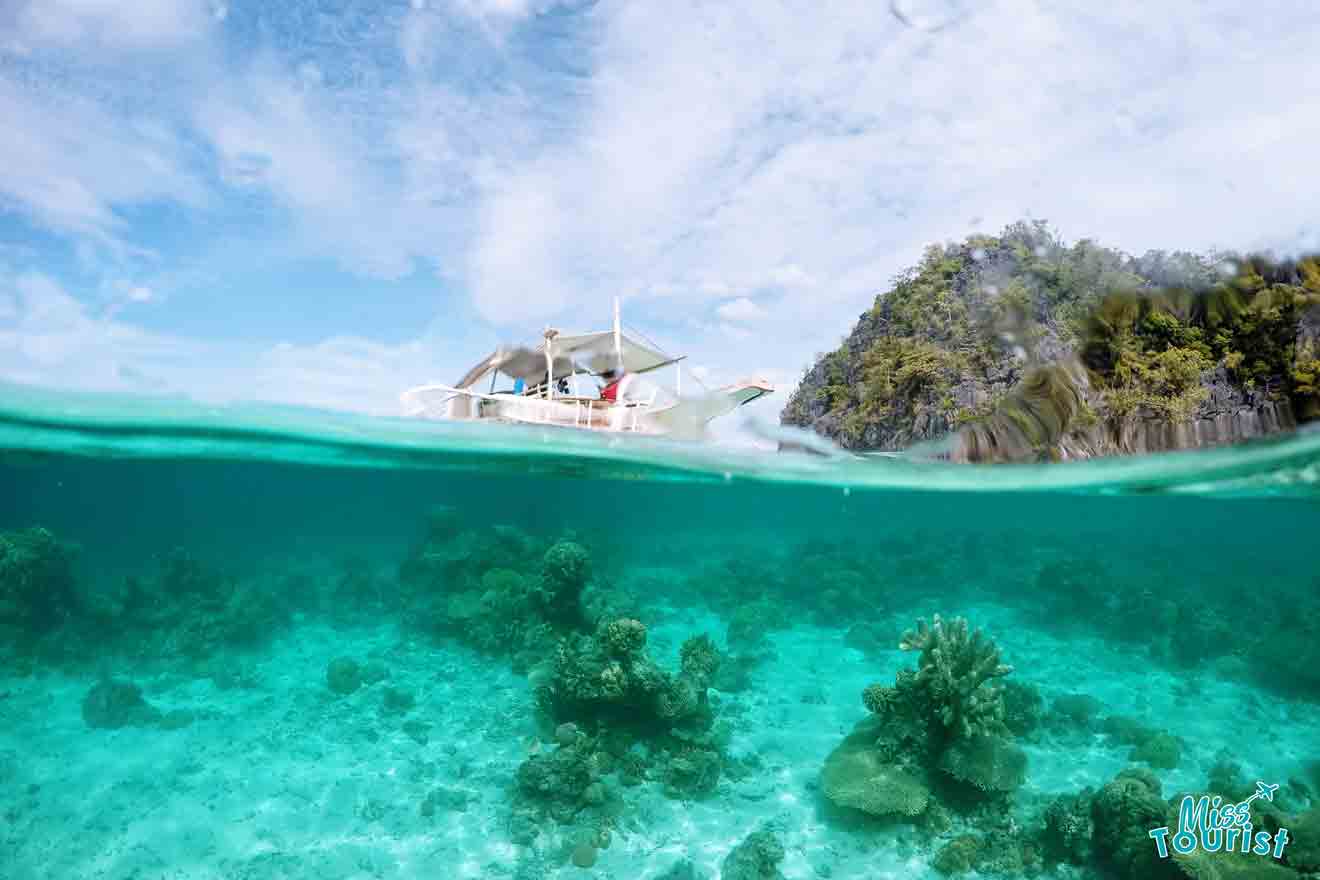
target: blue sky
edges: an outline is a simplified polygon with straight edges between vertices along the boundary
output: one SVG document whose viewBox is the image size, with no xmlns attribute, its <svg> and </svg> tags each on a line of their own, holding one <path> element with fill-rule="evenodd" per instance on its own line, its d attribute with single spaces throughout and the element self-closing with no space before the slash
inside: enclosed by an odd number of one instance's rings
<svg viewBox="0 0 1320 880">
<path fill-rule="evenodd" d="M 199 0 L 9 0 L 0 9 L 0 379 L 61 387 L 184 392 L 207 399 L 252 398 L 391 413 L 401 387 L 454 377 L 495 344 L 554 326 L 606 326 L 612 296 L 623 296 L 626 316 L 715 382 L 756 373 L 790 385 L 815 353 L 834 347 L 878 291 L 930 241 L 955 239 L 1027 216 L 1049 219 L 1066 239 L 1089 237 L 1138 253 L 1149 248 L 1301 250 L 1320 246 L 1313 153 L 1320 142 L 1320 31 L 1311 2 L 1068 2 L 1064 0 L 757 0 L 745 3 L 476 0 L 381 2 Z"/>
</svg>

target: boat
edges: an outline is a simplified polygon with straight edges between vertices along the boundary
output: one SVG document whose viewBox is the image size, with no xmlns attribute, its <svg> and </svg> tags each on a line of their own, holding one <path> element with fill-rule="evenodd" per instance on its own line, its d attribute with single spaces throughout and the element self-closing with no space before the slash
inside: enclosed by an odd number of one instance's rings
<svg viewBox="0 0 1320 880">
<path fill-rule="evenodd" d="M 636 331 L 624 331 L 616 299 L 613 329 L 573 333 L 547 328 L 538 344 L 501 347 L 477 363 L 452 385 L 433 383 L 407 389 L 400 397 L 406 415 L 420 418 L 554 426 L 590 431 L 688 437 L 701 435 L 710 421 L 774 392 L 773 385 L 761 379 L 748 379 L 711 390 L 699 385 L 699 393 L 683 396 L 684 356 L 671 356 Z M 618 379 L 613 401 L 602 396 L 602 391 Z M 673 375 L 672 384 L 663 384 L 663 375 Z"/>
</svg>

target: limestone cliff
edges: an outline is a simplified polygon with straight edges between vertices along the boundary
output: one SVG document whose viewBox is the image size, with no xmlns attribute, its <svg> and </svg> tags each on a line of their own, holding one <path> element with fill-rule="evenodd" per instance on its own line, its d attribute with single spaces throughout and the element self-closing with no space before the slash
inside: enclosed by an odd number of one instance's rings
<svg viewBox="0 0 1320 880">
<path fill-rule="evenodd" d="M 1151 252 L 1137 259 L 1087 241 L 1065 247 L 1042 223 L 1018 223 L 1001 233 L 928 249 L 920 265 L 901 275 L 861 318 L 838 350 L 820 356 L 788 401 L 781 418 L 785 424 L 807 427 L 853 450 L 895 450 L 952 435 L 951 456 L 966 460 L 1070 458 L 1188 448 L 1241 441 L 1285 430 L 1320 414 L 1320 262 L 1273 263 L 1262 259 Z"/>
</svg>

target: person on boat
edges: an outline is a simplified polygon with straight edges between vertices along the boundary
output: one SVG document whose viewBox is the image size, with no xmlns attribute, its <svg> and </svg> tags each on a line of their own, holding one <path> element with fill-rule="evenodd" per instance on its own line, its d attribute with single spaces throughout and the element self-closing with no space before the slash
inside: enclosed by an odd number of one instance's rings
<svg viewBox="0 0 1320 880">
<path fill-rule="evenodd" d="M 625 397 L 627 389 L 634 375 L 625 371 L 610 369 L 601 373 L 601 377 L 606 383 L 602 388 L 600 394 L 601 399 L 612 403 L 618 402 Z"/>
</svg>

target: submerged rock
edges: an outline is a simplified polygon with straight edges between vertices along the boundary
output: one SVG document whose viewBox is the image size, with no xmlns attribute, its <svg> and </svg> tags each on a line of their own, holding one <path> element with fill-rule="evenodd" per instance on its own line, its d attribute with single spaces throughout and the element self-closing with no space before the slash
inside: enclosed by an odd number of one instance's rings
<svg viewBox="0 0 1320 880">
<path fill-rule="evenodd" d="M 345 696 L 355 692 L 362 686 L 362 671 L 360 666 L 355 660 L 345 657 L 341 657 L 331 660 L 326 669 L 326 682 L 329 689 L 338 695 Z"/>
<path fill-rule="evenodd" d="M 82 717 L 89 728 L 116 729 L 131 726 L 150 726 L 160 723 L 162 716 L 160 711 L 145 702 L 139 687 L 131 682 L 111 679 L 106 679 L 94 685 L 85 696 L 82 703 Z"/>
</svg>

